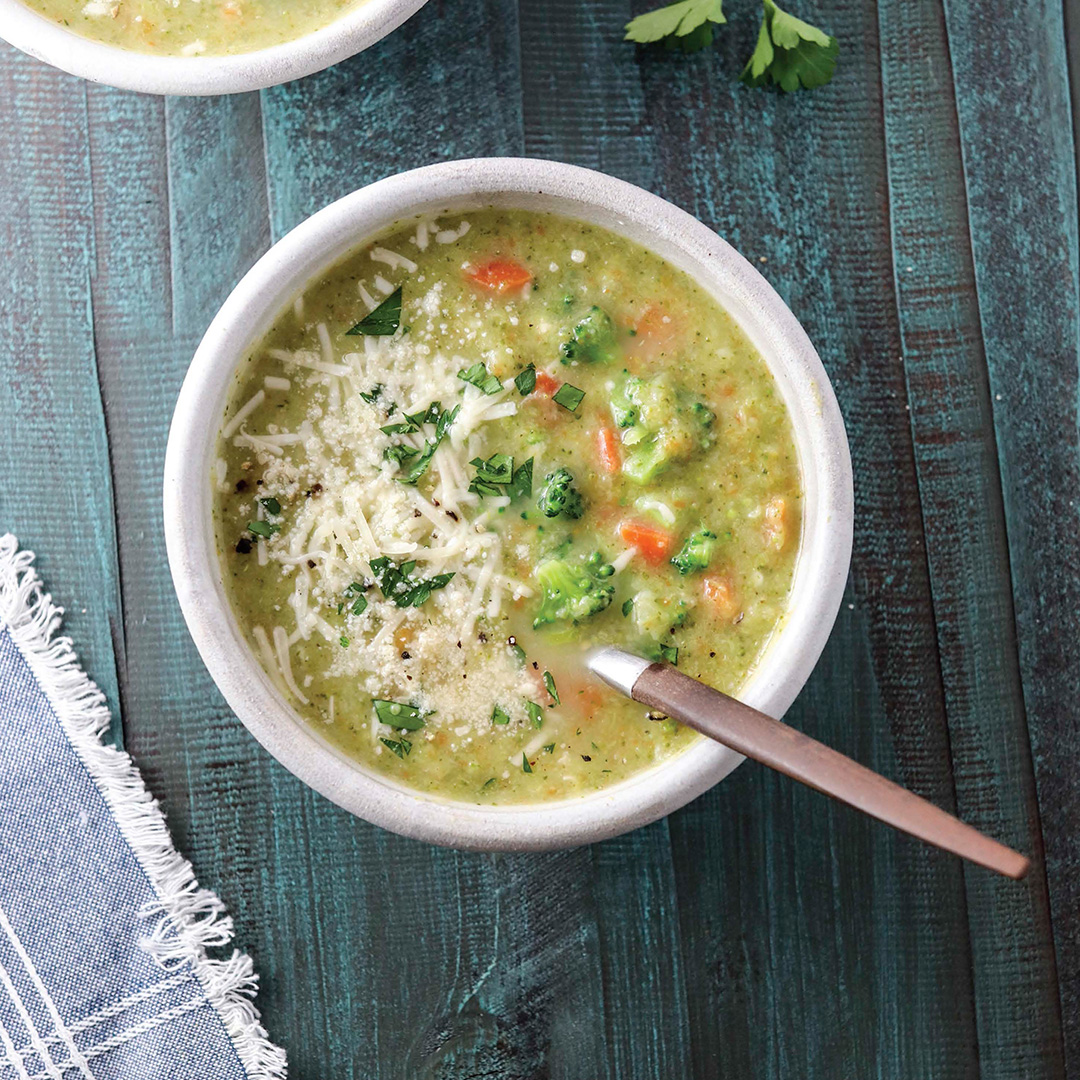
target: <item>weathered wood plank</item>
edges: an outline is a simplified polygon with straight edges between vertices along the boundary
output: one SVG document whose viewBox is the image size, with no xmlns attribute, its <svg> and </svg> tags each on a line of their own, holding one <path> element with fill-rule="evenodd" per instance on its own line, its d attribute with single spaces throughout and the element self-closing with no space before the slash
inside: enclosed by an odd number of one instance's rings
<svg viewBox="0 0 1080 1080">
<path fill-rule="evenodd" d="M 88 291 L 94 248 L 84 83 L 44 66 L 0 42 L 0 94 L 6 118 L 0 128 L 0 171 L 7 178 L 0 206 L 0 364 L 0 415 L 7 421 L 0 430 L 0 532 L 14 531 L 21 544 L 38 552 L 38 569 L 66 609 L 65 628 L 78 642 L 82 663 L 106 694 L 115 716 L 120 715 L 116 665 L 123 662 L 124 642 L 108 448 L 97 373 L 92 308 Z"/>
<path fill-rule="evenodd" d="M 946 726 L 905 391 L 889 242 L 876 5 L 852 0 L 817 6 L 813 17 L 843 41 L 843 61 L 830 88 L 788 96 L 740 88 L 736 80 L 758 28 L 750 5 L 730 5 L 728 25 L 711 53 L 686 58 L 656 51 L 641 59 L 648 123 L 659 136 L 657 187 L 756 258 L 807 328 L 834 380 L 849 428 L 855 472 L 856 526 L 852 592 L 825 658 L 790 717 L 798 726 L 950 808 L 953 802 Z M 691 1012 L 694 1075 L 785 1075 L 974 1076 L 978 1069 L 962 874 L 956 864 L 751 766 L 744 769 L 670 822 L 682 911 L 684 971 Z"/>
<path fill-rule="evenodd" d="M 1016 9 L 1004 3 L 973 4 L 952 0 L 945 5 L 963 151 L 980 321 L 984 337 L 1009 545 L 1021 676 L 1038 789 L 1066 1045 L 1066 1073 L 1080 1069 L 1080 865 L 1075 836 L 1080 800 L 1075 778 L 1076 711 L 1074 690 L 1080 677 L 1080 640 L 1074 627 L 1080 604 L 1080 536 L 1076 495 L 1080 474 L 1076 413 L 1078 386 L 1078 259 L 1076 169 L 1061 4 L 1035 2 Z"/>
<path fill-rule="evenodd" d="M 944 13 L 937 3 L 880 4 L 886 135 L 895 277 L 910 405 L 959 810 L 968 821 L 1026 852 L 1040 850 L 1039 819 L 1018 664 L 1006 533 L 975 281 L 960 145 Z M 1062 1044 L 1044 867 L 1038 864 L 1022 885 L 972 869 L 966 874 L 968 913 L 971 930 L 981 1076 L 1026 1079 L 1063 1076 Z"/>
</svg>

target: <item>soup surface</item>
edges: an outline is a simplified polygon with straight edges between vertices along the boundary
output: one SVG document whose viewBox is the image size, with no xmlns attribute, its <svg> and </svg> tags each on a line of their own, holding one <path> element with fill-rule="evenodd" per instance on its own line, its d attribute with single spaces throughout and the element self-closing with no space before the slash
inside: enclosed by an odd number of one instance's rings
<svg viewBox="0 0 1080 1080">
<path fill-rule="evenodd" d="M 213 485 L 225 581 L 235 612 L 267 670 L 308 721 L 343 750 L 380 773 L 418 789 L 476 803 L 552 800 L 604 788 L 685 748 L 699 737 L 591 680 L 581 662 L 587 647 L 612 642 L 661 659 L 728 692 L 738 690 L 784 616 L 800 532 L 800 479 L 787 411 L 765 365 L 731 318 L 689 278 L 643 248 L 596 227 L 540 213 L 488 210 L 410 223 L 342 261 L 298 298 L 240 367 L 223 421 Z"/>
<path fill-rule="evenodd" d="M 83 36 L 108 44 L 141 52 L 177 56 L 226 55 L 247 52 L 289 42 L 326 25 L 364 0 L 24 0 L 29 7 Z"/>
</svg>

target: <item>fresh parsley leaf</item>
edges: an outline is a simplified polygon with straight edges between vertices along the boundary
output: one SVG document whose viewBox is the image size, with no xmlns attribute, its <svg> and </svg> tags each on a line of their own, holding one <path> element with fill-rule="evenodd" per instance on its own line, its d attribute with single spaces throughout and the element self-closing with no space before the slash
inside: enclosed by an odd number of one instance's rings
<svg viewBox="0 0 1080 1080">
<path fill-rule="evenodd" d="M 361 595 L 354 602 L 351 607 L 351 614 L 358 616 L 362 614 L 366 610 L 368 603 L 367 598 Z"/>
<path fill-rule="evenodd" d="M 514 377 L 514 382 L 516 387 L 521 396 L 526 396 L 530 394 L 534 391 L 536 382 L 536 372 L 535 365 L 531 363 Z"/>
<path fill-rule="evenodd" d="M 533 459 L 531 458 L 514 470 L 508 494 L 512 497 L 531 497 L 533 488 Z"/>
<path fill-rule="evenodd" d="M 380 699 L 373 699 L 373 705 L 379 722 L 399 730 L 408 730 L 413 731 L 422 729 L 425 725 L 424 715 L 420 709 L 409 704 Z"/>
<path fill-rule="evenodd" d="M 400 758 L 403 758 L 411 752 L 412 744 L 404 738 L 395 741 L 383 737 L 379 737 L 381 742 Z"/>
<path fill-rule="evenodd" d="M 262 498 L 259 500 L 269 514 L 276 515 L 281 514 L 281 503 L 273 496 Z"/>
<path fill-rule="evenodd" d="M 498 725 L 505 725 L 509 724 L 510 718 L 508 713 L 497 704 L 492 711 L 491 723 Z"/>
<path fill-rule="evenodd" d="M 482 785 L 482 790 L 487 788 L 496 782 L 496 777 L 491 777 Z"/>
<path fill-rule="evenodd" d="M 561 704 L 554 678 L 548 670 L 543 671 L 543 681 L 546 688 L 556 705 Z"/>
<path fill-rule="evenodd" d="M 489 374 L 485 366 L 481 361 L 469 367 L 459 370 L 458 378 L 478 388 L 486 395 L 493 395 L 502 390 L 502 383 L 496 376 Z"/>
<path fill-rule="evenodd" d="M 833 78 L 839 50 L 836 38 L 780 9 L 773 0 L 763 0 L 763 17 L 756 47 L 741 76 L 745 84 L 756 87 L 771 81 L 785 91 L 791 92 L 803 87 L 809 89 L 823 86 Z"/>
<path fill-rule="evenodd" d="M 348 637 L 343 635 L 339 637 L 339 643 L 342 648 L 348 648 L 350 642 Z"/>
<path fill-rule="evenodd" d="M 347 331 L 346 335 L 389 336 L 395 334 L 400 325 L 402 305 L 402 287 L 400 286 L 360 321 Z"/>
<path fill-rule="evenodd" d="M 523 648 L 517 642 L 513 637 L 509 639 L 508 644 L 515 657 L 519 664 L 523 665 L 527 662 L 527 657 Z"/>
<path fill-rule="evenodd" d="M 543 711 L 541 706 L 531 701 L 525 701 L 525 707 L 526 711 L 535 729 L 541 728 L 543 723 Z"/>
<path fill-rule="evenodd" d="M 553 394 L 553 400 L 561 406 L 572 412 L 576 410 L 585 396 L 585 392 L 569 383 L 565 383 Z"/>
<path fill-rule="evenodd" d="M 398 608 L 420 607 L 429 599 L 432 592 L 445 587 L 454 576 L 453 572 L 436 575 L 430 578 L 418 581 L 410 578 L 415 566 L 415 561 L 409 561 L 397 566 L 385 555 L 371 561 L 371 568 L 381 591 L 387 599 L 392 599 Z"/>
<path fill-rule="evenodd" d="M 713 40 L 713 26 L 725 23 L 726 19 L 722 11 L 722 0 L 681 0 L 664 7 L 640 15 L 627 24 L 625 40 L 641 43 L 661 42 L 668 48 L 678 48 L 685 52 L 693 52 L 710 45 Z"/>
<path fill-rule="evenodd" d="M 629 598 L 624 601 L 621 608 L 622 614 L 625 617 L 629 615 L 633 607 L 633 598 Z"/>
<path fill-rule="evenodd" d="M 523 772 L 532 774 L 533 770 L 528 760 L 527 756 L 523 751 L 522 764 L 522 768 Z"/>
<path fill-rule="evenodd" d="M 502 453 L 492 454 L 486 461 L 478 457 L 471 460 L 470 464 L 477 469 L 477 479 L 490 484 L 500 484 L 504 485 L 510 483 L 513 475 L 513 457 Z"/>
<path fill-rule="evenodd" d="M 254 521 L 248 523 L 247 528 L 251 533 L 264 538 L 268 538 L 280 531 L 281 526 L 263 521 Z"/>
<path fill-rule="evenodd" d="M 374 404 L 379 398 L 385 389 L 384 385 L 380 383 L 376 383 L 369 392 L 365 392 L 361 391 L 359 395 L 364 401 L 370 404 Z"/>
<path fill-rule="evenodd" d="M 401 466 L 407 458 L 411 458 L 419 454 L 418 450 L 406 444 L 395 444 L 385 448 L 383 456 L 385 460 L 394 464 Z"/>
<path fill-rule="evenodd" d="M 679 649 L 677 647 L 661 644 L 658 649 L 662 659 L 677 667 Z"/>
<path fill-rule="evenodd" d="M 443 410 L 439 402 L 433 402 L 425 410 L 406 416 L 404 423 L 389 425 L 380 429 L 387 434 L 410 433 L 420 431 L 423 424 L 433 424 L 435 428 L 434 440 L 428 439 L 422 452 L 410 448 L 388 447 L 383 456 L 402 465 L 406 457 L 411 460 L 405 475 L 398 478 L 401 483 L 415 484 L 427 469 L 434 455 L 460 410 L 460 404 L 452 410 Z"/>
<path fill-rule="evenodd" d="M 553 744 L 547 744 L 542 747 L 544 751 L 550 754 L 553 753 L 556 744 L 552 743 Z"/>
</svg>

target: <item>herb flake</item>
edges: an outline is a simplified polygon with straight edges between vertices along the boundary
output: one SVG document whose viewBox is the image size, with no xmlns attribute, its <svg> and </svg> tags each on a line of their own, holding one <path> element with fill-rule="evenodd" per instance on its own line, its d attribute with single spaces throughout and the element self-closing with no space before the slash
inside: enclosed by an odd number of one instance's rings
<svg viewBox="0 0 1080 1080">
<path fill-rule="evenodd" d="M 585 396 L 585 392 L 569 383 L 563 383 L 553 396 L 553 400 L 568 411 L 575 412 Z"/>
<path fill-rule="evenodd" d="M 396 333 L 400 325 L 402 305 L 402 287 L 400 286 L 367 315 L 346 332 L 347 336 L 365 335 L 370 336 L 391 336 Z"/>
</svg>

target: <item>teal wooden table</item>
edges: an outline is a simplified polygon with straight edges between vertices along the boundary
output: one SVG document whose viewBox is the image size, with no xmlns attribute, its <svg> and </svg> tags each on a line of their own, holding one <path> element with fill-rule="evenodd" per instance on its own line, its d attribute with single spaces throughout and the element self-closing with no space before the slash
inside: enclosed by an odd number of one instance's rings
<svg viewBox="0 0 1080 1080">
<path fill-rule="evenodd" d="M 15 531 L 68 609 L 69 629 L 201 882 L 221 892 L 262 975 L 261 1002 L 272 1037 L 287 1046 L 294 1080 L 675 1080 L 683 1077 L 936 1080 L 1080 1076 L 1080 730 L 1080 509 L 1077 180 L 1066 21 L 1060 0 L 805 0 L 797 9 L 841 39 L 841 65 L 830 87 L 788 96 L 740 88 L 735 77 L 757 34 L 752 0 L 727 0 L 728 25 L 712 50 L 693 56 L 638 52 L 619 41 L 630 0 L 434 0 L 389 40 L 337 68 L 291 85 L 231 99 L 163 100 L 87 85 L 0 46 L 0 527 Z M 214 690 L 184 630 L 165 566 L 159 483 L 169 416 L 189 358 L 221 299 L 271 241 L 333 198 L 397 170 L 455 156 L 524 153 L 593 165 L 664 195 L 714 227 L 757 263 L 808 329 L 833 379 L 850 432 L 858 513 L 847 598 L 823 659 L 789 718 L 800 727 L 1035 856 L 1035 872 L 1019 885 L 964 866 L 751 764 L 667 821 L 592 848 L 542 856 L 467 855 L 420 845 L 356 820 L 305 788 L 257 747 Z"/>
</svg>

